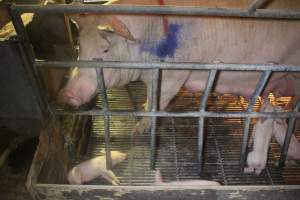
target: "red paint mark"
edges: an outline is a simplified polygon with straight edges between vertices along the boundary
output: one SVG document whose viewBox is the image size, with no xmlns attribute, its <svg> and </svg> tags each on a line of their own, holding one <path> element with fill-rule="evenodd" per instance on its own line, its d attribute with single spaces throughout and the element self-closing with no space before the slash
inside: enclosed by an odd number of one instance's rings
<svg viewBox="0 0 300 200">
<path fill-rule="evenodd" d="M 164 15 L 163 18 L 163 29 L 165 34 L 169 33 L 168 32 L 168 21 L 167 16 Z M 158 0 L 160 6 L 161 5 L 165 5 L 164 0 Z"/>
</svg>

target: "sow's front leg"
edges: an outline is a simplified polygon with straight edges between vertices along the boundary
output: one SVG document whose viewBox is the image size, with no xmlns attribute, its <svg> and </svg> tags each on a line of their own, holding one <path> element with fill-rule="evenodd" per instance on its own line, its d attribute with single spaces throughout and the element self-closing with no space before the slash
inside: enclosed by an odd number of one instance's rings
<svg viewBox="0 0 300 200">
<path fill-rule="evenodd" d="M 162 71 L 161 80 L 161 88 L 159 85 L 158 91 L 160 91 L 160 94 L 158 98 L 160 103 L 159 108 L 159 110 L 163 110 L 167 107 L 169 103 L 179 91 L 184 84 L 185 82 L 188 78 L 190 74 L 190 71 L 176 70 L 164 70 Z M 143 73 L 141 78 L 145 83 L 147 87 L 147 100 L 145 108 L 146 112 L 151 110 L 152 88 L 152 70 L 145 70 Z M 150 126 L 151 122 L 151 117 L 143 117 L 136 125 L 133 130 L 134 132 L 138 133 L 142 133 L 147 130 Z"/>
</svg>

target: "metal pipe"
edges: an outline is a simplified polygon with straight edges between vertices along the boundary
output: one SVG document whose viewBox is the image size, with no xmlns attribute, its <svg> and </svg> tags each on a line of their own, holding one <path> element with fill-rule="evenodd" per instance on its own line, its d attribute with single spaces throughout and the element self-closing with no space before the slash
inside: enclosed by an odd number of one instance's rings
<svg viewBox="0 0 300 200">
<path fill-rule="evenodd" d="M 200 113 L 201 111 L 205 111 L 205 110 L 207 103 L 208 97 L 213 87 L 214 81 L 217 74 L 217 70 L 210 70 L 209 75 L 207 82 L 206 87 L 203 94 L 200 105 L 200 110 L 199 108 Z"/>
<path fill-rule="evenodd" d="M 289 147 L 291 138 L 294 132 L 295 125 L 296 119 L 297 118 L 292 117 L 290 119 L 289 117 L 288 127 L 284 142 L 283 146 L 281 150 L 281 154 L 279 162 L 279 167 L 281 170 L 285 166 L 285 162 L 286 160 Z M 294 112 L 299 112 L 300 105 L 300 101 L 299 100 L 294 110 Z"/>
<path fill-rule="evenodd" d="M 198 150 L 197 154 L 198 154 L 197 156 L 199 165 L 198 172 L 200 176 L 203 170 L 203 152 L 204 136 L 204 127 L 205 119 L 204 117 L 200 117 L 198 121 Z"/>
<path fill-rule="evenodd" d="M 266 2 L 271 1 L 269 0 L 254 0 L 250 5 L 248 8 L 249 13 L 250 12 L 253 12 L 262 7 Z"/>
<path fill-rule="evenodd" d="M 35 97 L 36 101 L 37 101 L 40 108 L 42 114 L 44 118 L 47 116 L 47 111 L 51 110 L 50 109 L 47 100 L 45 92 L 46 91 L 44 83 L 40 78 L 40 74 L 34 64 L 34 61 L 35 55 L 28 36 L 24 25 L 22 20 L 21 15 L 18 11 L 11 9 L 11 5 L 7 4 L 6 7 L 8 12 L 10 16 L 14 27 L 17 34 L 18 44 L 19 51 L 25 67 L 25 71 L 27 72 L 27 75 L 31 82 L 31 86 L 36 94 Z"/>
<path fill-rule="evenodd" d="M 144 69 L 189 69 L 212 70 L 225 70 L 230 71 L 234 70 L 243 71 L 260 71 L 271 70 L 275 72 L 288 72 L 286 71 L 293 72 L 300 72 L 300 66 L 296 66 L 275 64 L 244 64 L 222 63 L 215 64 L 209 63 L 182 62 L 171 63 L 173 62 L 130 62 L 108 61 L 46 61 L 36 60 L 35 65 L 39 67 L 49 67 L 64 68 L 68 68 L 72 66 L 87 68 L 121 68 Z"/>
<path fill-rule="evenodd" d="M 105 115 L 103 110 L 76 111 L 61 111 L 57 110 L 54 114 L 61 115 L 89 115 L 102 116 L 106 115 L 113 116 L 127 116 L 132 117 L 136 116 L 143 117 L 150 117 L 154 116 L 161 117 L 201 117 L 224 118 L 244 118 L 249 117 L 254 118 L 254 117 L 258 118 L 265 117 L 271 118 L 269 117 L 276 118 L 274 117 L 280 118 L 295 117 L 299 118 L 300 117 L 300 113 L 296 112 L 274 112 L 276 113 L 268 112 L 213 112 L 209 111 L 201 112 L 196 111 L 186 112 L 172 112 L 158 111 L 154 112 L 150 111 L 109 111 L 105 112 Z"/>
<path fill-rule="evenodd" d="M 200 175 L 202 171 L 203 163 L 202 165 L 203 160 L 202 156 L 203 152 L 204 130 L 204 128 L 205 122 L 204 117 L 200 117 L 198 121 L 198 155 L 199 169 L 199 173 Z M 204 112 L 207 104 L 208 97 L 213 87 L 214 82 L 217 72 L 217 70 L 210 70 L 209 75 L 204 93 L 202 97 L 200 105 L 199 112 Z"/>
<path fill-rule="evenodd" d="M 32 12 L 37 13 L 90 13 L 113 14 L 131 14 L 154 15 L 171 15 L 194 16 L 211 16 L 232 17 L 255 18 L 282 19 L 300 19 L 300 12 L 296 11 L 272 10 L 261 10 L 254 12 L 249 12 L 249 11 L 236 8 L 208 8 L 175 6 L 143 6 L 121 5 L 100 5 L 78 4 L 61 4 L 41 6 L 42 5 L 17 5 L 15 4 L 11 7 L 19 12 L 28 13 Z"/>
<path fill-rule="evenodd" d="M 262 92 L 264 88 L 267 83 L 270 76 L 272 72 L 270 71 L 264 71 L 262 75 L 252 96 L 251 100 L 248 105 L 247 112 L 252 112 L 254 106 L 258 97 Z M 251 120 L 251 117 L 247 117 L 245 120 L 244 125 L 242 143 L 241 147 L 240 164 L 241 168 L 244 169 L 246 158 L 247 151 L 247 147 L 249 132 Z"/>
<path fill-rule="evenodd" d="M 159 69 L 153 69 L 152 74 L 151 94 L 151 111 L 156 113 L 158 105 L 157 104 L 158 100 L 159 84 L 159 73 L 160 73 Z M 155 167 L 155 161 L 156 143 L 156 128 L 157 116 L 152 116 L 151 119 L 151 148 L 150 163 L 150 167 L 153 171 Z"/>
<path fill-rule="evenodd" d="M 272 72 L 270 71 L 264 71 L 260 78 L 260 79 L 254 92 L 248 106 L 247 111 L 250 112 L 252 111 L 255 104 L 259 95 L 261 94 L 264 88 L 267 83 L 268 80 L 271 75 Z"/>
<path fill-rule="evenodd" d="M 106 169 L 109 170 L 111 169 L 111 160 L 110 147 L 109 142 L 110 144 L 110 136 L 109 129 L 110 131 L 109 122 L 109 116 L 106 112 L 110 109 L 109 108 L 106 91 L 105 83 L 104 79 L 103 70 L 102 68 L 96 68 L 97 79 L 98 87 L 99 87 L 102 99 L 102 103 L 103 107 L 102 109 L 104 114 L 104 123 L 105 139 L 105 143 L 106 161 Z"/>
</svg>

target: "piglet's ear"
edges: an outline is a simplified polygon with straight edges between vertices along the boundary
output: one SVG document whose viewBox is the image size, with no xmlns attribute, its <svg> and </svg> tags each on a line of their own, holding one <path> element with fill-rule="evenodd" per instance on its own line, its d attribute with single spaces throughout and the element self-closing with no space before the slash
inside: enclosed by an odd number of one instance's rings
<svg viewBox="0 0 300 200">
<path fill-rule="evenodd" d="M 125 24 L 120 20 L 113 16 L 111 17 L 109 17 L 105 23 L 106 24 L 100 25 L 97 28 L 100 30 L 109 32 L 113 32 L 127 39 L 132 41 L 136 41 L 136 40 L 131 33 Z"/>
</svg>

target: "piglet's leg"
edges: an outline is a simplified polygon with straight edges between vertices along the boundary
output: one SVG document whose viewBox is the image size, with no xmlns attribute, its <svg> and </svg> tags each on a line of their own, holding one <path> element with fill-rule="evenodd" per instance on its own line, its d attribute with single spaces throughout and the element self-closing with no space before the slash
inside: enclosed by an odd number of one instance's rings
<svg viewBox="0 0 300 200">
<path fill-rule="evenodd" d="M 106 171 L 104 172 L 106 173 L 101 174 L 101 176 L 113 185 L 119 185 L 120 183 L 120 182 L 113 172 L 110 170 Z"/>
<path fill-rule="evenodd" d="M 254 141 L 253 148 L 252 152 L 249 153 L 247 159 L 247 163 L 248 167 L 244 169 L 245 174 L 246 173 L 253 172 L 257 175 L 259 175 L 266 165 L 270 140 L 271 140 L 274 119 L 268 118 L 259 118 L 257 122 L 254 127 Z M 266 112 L 270 112 L 274 111 L 273 107 L 272 106 L 269 102 L 266 102 L 263 106 L 261 110 L 261 111 Z"/>
<path fill-rule="evenodd" d="M 276 140 L 280 145 L 281 146 L 283 146 L 286 135 L 287 129 L 287 124 L 284 118 L 278 118 L 277 120 L 276 118 L 274 125 L 274 129 L 273 134 Z M 294 133 L 291 137 L 291 139 L 287 155 L 288 159 L 300 160 L 300 144 L 298 140 L 295 136 Z M 295 162 L 290 162 L 290 164 L 293 164 Z"/>
</svg>

